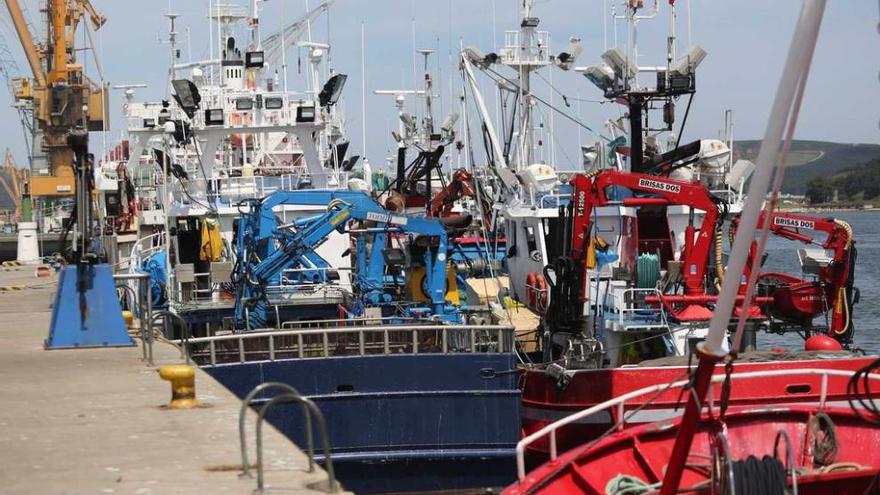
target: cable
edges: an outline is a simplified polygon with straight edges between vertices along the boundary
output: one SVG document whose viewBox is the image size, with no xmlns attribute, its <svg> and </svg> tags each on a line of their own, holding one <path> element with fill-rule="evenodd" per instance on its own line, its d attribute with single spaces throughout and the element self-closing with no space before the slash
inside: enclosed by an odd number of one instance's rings
<svg viewBox="0 0 880 495">
<path fill-rule="evenodd" d="M 734 492 L 738 495 L 762 495 L 787 493 L 787 474 L 783 462 L 766 454 L 760 461 L 754 454 L 745 459 L 733 462 L 733 476 Z"/>
<path fill-rule="evenodd" d="M 550 104 L 545 100 L 539 97 L 530 91 L 527 94 L 548 107 L 557 112 L 562 116 L 588 131 L 609 142 L 612 140 L 596 131 L 576 118 L 566 113 Z M 521 90 L 521 87 L 514 81 L 502 75 L 490 68 L 488 68 L 484 71 L 490 73 L 503 80 L 514 87 Z M 497 84 L 499 80 L 493 78 Z"/>
<path fill-rule="evenodd" d="M 880 367 L 880 359 L 877 359 L 854 373 L 847 384 L 847 399 L 851 407 L 857 416 L 861 419 L 876 425 L 880 425 L 880 408 L 874 400 L 874 395 L 871 390 L 870 386 L 871 374 L 877 372 Z"/>
</svg>

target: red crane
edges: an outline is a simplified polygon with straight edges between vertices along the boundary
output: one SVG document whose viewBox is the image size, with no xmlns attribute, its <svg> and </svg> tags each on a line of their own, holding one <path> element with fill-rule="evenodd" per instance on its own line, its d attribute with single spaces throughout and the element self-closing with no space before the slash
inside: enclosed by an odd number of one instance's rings
<svg viewBox="0 0 880 495">
<path fill-rule="evenodd" d="M 813 318 L 831 311 L 828 334 L 844 343 L 851 341 L 854 328 L 851 316 L 851 308 L 857 299 L 857 290 L 853 287 L 855 262 L 857 253 L 851 227 L 844 221 L 828 217 L 818 218 L 799 214 L 775 212 L 771 214 L 769 228 L 771 233 L 776 236 L 810 245 L 817 245 L 830 254 L 830 261 L 816 266 L 816 280 L 807 280 L 786 273 L 774 272 L 762 272 L 757 276 L 758 285 L 768 296 L 772 296 L 772 304 L 761 306 L 764 311 L 785 323 L 811 328 Z M 748 280 L 756 247 L 753 242 L 744 280 Z M 761 214 L 758 225 L 763 225 L 767 215 L 766 211 Z M 815 233 L 825 233 L 825 240 L 817 241 Z M 736 226 L 737 219 L 733 220 L 731 233 Z M 741 294 L 746 289 L 742 285 Z"/>
</svg>

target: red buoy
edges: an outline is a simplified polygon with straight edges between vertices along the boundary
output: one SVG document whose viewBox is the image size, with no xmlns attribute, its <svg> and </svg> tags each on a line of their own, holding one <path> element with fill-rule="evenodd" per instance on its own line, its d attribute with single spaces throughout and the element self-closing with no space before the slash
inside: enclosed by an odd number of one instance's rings
<svg viewBox="0 0 880 495">
<path fill-rule="evenodd" d="M 805 350 L 810 351 L 842 351 L 843 347 L 838 341 L 831 337 L 824 335 L 816 335 L 809 338 L 805 341 Z"/>
</svg>

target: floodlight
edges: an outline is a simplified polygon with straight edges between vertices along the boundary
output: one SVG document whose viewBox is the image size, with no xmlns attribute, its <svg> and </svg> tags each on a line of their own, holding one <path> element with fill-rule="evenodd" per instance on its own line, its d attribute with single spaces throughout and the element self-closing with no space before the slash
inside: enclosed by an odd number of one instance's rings
<svg viewBox="0 0 880 495">
<path fill-rule="evenodd" d="M 499 58 L 497 54 L 491 53 L 487 55 L 477 48 L 472 46 L 468 46 L 463 49 L 463 53 L 468 59 L 472 63 L 476 65 L 481 69 L 485 69 L 496 62 Z"/>
<path fill-rule="evenodd" d="M 401 113 L 399 117 L 405 128 L 407 132 L 411 134 L 416 132 L 417 126 L 415 118 L 411 115 L 407 113 Z"/>
<path fill-rule="evenodd" d="M 345 74 L 335 74 L 325 84 L 319 94 L 319 101 L 322 106 L 326 107 L 336 104 L 340 97 L 348 76 Z"/>
<path fill-rule="evenodd" d="M 222 125 L 225 123 L 224 118 L 224 113 L 222 108 L 216 108 L 212 109 L 205 109 L 205 125 L 213 126 L 214 125 Z"/>
<path fill-rule="evenodd" d="M 239 98 L 235 100 L 235 104 L 236 110 L 241 111 L 248 111 L 253 109 L 254 105 L 254 100 L 250 98 L 244 97 L 246 98 Z"/>
<path fill-rule="evenodd" d="M 254 51 L 252 52 L 246 52 L 245 57 L 245 68 L 262 68 L 264 64 L 264 51 Z"/>
<path fill-rule="evenodd" d="M 455 112 L 451 112 L 446 118 L 443 122 L 441 129 L 444 133 L 449 134 L 454 133 L 454 127 L 459 118 L 459 114 Z"/>
<path fill-rule="evenodd" d="M 266 97 L 264 100 L 264 108 L 267 110 L 277 110 L 283 108 L 283 98 L 279 97 Z"/>
<path fill-rule="evenodd" d="M 176 102 L 189 118 L 192 118 L 199 106 L 201 99 L 198 89 L 192 81 L 185 79 L 172 80 L 174 92 L 173 96 Z"/>
<path fill-rule="evenodd" d="M 671 72 L 677 72 L 681 74 L 692 74 L 698 65 L 703 61 L 707 54 L 701 47 L 695 45 L 690 47 L 684 55 L 676 60 L 670 68 Z"/>
<path fill-rule="evenodd" d="M 586 67 L 583 71 L 583 75 L 601 90 L 606 91 L 613 86 L 615 73 L 608 65 L 601 64 L 599 65 L 593 65 Z"/>
<path fill-rule="evenodd" d="M 638 72 L 638 64 L 621 49 L 616 47 L 610 49 L 603 53 L 601 57 L 614 72 L 617 77 L 621 79 L 628 80 L 634 78 Z"/>
<path fill-rule="evenodd" d="M 302 105 L 297 107 L 297 111 L 296 122 L 300 123 L 305 122 L 314 122 L 316 118 L 316 113 L 314 105 Z"/>
<path fill-rule="evenodd" d="M 569 43 L 564 50 L 557 55 L 554 59 L 555 64 L 561 69 L 566 71 L 571 69 L 582 51 L 581 38 L 571 37 Z"/>
</svg>

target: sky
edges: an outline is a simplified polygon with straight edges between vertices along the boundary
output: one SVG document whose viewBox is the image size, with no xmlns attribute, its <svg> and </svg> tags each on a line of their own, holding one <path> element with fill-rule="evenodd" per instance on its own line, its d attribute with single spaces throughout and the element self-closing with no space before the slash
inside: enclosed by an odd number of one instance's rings
<svg viewBox="0 0 880 495">
<path fill-rule="evenodd" d="M 416 49 L 432 48 L 431 69 L 439 98 L 435 102 L 435 121 L 459 108 L 462 80 L 456 64 L 459 46 L 476 46 L 488 54 L 504 44 L 504 31 L 518 29 L 520 0 L 336 0 L 329 13 L 312 24 L 311 40 L 331 43 L 331 67 L 350 76 L 340 105 L 347 117 L 347 130 L 355 154 L 366 153 L 375 169 L 396 146 L 389 133 L 398 125 L 392 97 L 372 94 L 377 89 L 411 89 L 421 82 L 423 67 Z M 682 141 L 719 136 L 725 110 L 733 110 L 736 139 L 761 138 L 801 4 L 795 0 L 678 0 L 676 28 L 680 53 L 691 43 L 700 45 L 709 55 L 697 70 L 697 88 Z M 880 143 L 880 83 L 878 79 L 878 4 L 872 0 L 830 0 L 827 7 L 796 135 L 800 139 L 861 143 Z M 169 50 L 160 40 L 167 38 L 168 22 L 164 15 L 169 9 L 177 14 L 182 61 L 205 59 L 209 54 L 207 0 L 93 0 L 96 9 L 109 18 L 96 40 L 106 79 L 111 85 L 147 84 L 135 94 L 137 100 L 157 100 L 166 95 Z M 576 65 L 597 64 L 605 47 L 615 45 L 609 7 L 613 0 L 535 0 L 534 15 L 541 19 L 540 29 L 551 32 L 551 52 L 560 51 L 572 35 L 581 38 L 584 49 Z M 601 103 L 601 92 L 575 71 L 564 72 L 555 68 L 544 69 L 535 81 L 535 93 L 589 127 L 601 131 L 605 120 L 621 116 L 620 105 Z M 539 156 L 565 170 L 577 166 L 579 145 L 596 141 L 597 136 L 575 125 L 571 120 L 542 106 L 535 118 L 553 131 L 552 138 L 542 139 Z M 660 18 L 643 22 L 639 29 L 640 65 L 664 65 L 669 13 L 666 0 L 662 0 Z M 318 4 L 318 0 L 268 0 L 262 4 L 261 22 L 264 37 Z M 11 94 L 0 91 L 0 116 L 7 124 L 0 138 L 0 146 L 11 149 L 20 165 L 27 161 L 17 115 L 11 107 Z M 27 64 L 6 12 L 0 18 L 0 35 L 17 63 L 19 74 L 26 74 Z M 299 49 L 288 50 L 288 78 L 291 88 L 304 88 L 307 54 Z M 111 94 L 111 130 L 106 140 L 111 143 L 122 137 L 122 91 Z M 490 80 L 478 75 L 492 115 L 497 110 Z M 34 17 L 38 13 L 36 0 L 21 0 Z M 362 26 L 364 37 L 365 74 L 361 72 Z M 626 42 L 625 25 L 618 26 L 619 44 Z M 678 102 L 680 124 L 686 101 Z M 413 112 L 417 102 L 409 100 L 408 109 Z M 86 70 L 95 68 L 90 58 Z M 102 137 L 92 137 L 99 146 Z M 237 0 L 247 6 L 251 0 Z"/>
</svg>

